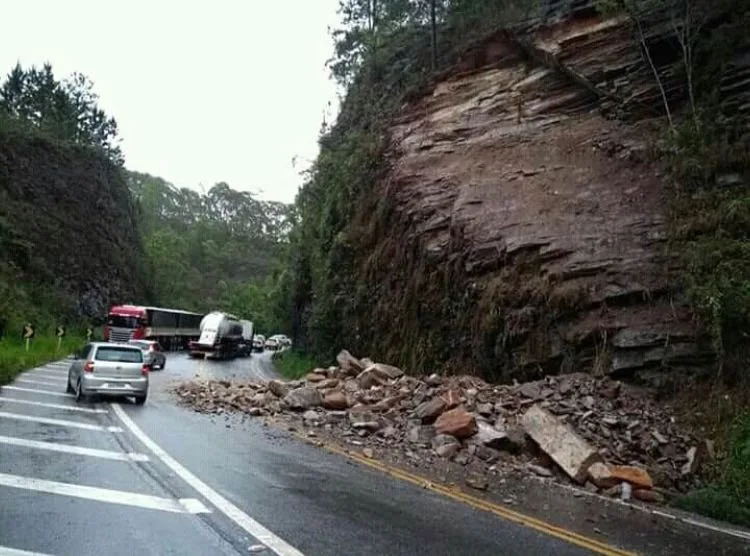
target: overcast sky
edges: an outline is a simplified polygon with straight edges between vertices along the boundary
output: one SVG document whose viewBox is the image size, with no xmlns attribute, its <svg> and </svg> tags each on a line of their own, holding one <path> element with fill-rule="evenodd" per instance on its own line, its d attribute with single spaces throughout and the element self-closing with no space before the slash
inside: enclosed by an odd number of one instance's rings
<svg viewBox="0 0 750 556">
<path fill-rule="evenodd" d="M 292 202 L 302 179 L 299 174 L 317 154 L 317 137 L 325 112 L 335 116 L 336 89 L 324 65 L 334 49 L 327 27 L 336 25 L 338 0 L 131 0 L 118 2 L 99 0 L 21 0 L 3 5 L 3 22 L 0 38 L 0 71 L 4 77 L 18 60 L 25 66 L 50 61 L 59 80 L 77 70 L 92 79 L 102 108 L 118 120 L 127 168 L 160 176 L 177 185 L 195 188 L 226 180 L 233 188 L 260 191 L 263 198 Z M 296 169 L 291 166 L 294 155 L 300 158 Z"/>
</svg>

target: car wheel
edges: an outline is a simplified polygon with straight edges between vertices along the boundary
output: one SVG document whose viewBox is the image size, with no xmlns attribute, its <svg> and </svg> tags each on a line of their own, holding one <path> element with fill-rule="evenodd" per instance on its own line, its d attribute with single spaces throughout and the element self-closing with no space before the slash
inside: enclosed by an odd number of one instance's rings
<svg viewBox="0 0 750 556">
<path fill-rule="evenodd" d="M 147 396 L 148 395 L 144 395 L 140 396 L 135 396 L 135 404 L 138 405 L 142 405 L 146 402 Z"/>
<path fill-rule="evenodd" d="M 71 377 L 69 372 L 68 375 L 66 383 L 66 393 L 72 394 L 75 393 L 75 390 L 71 385 L 70 381 Z"/>
</svg>

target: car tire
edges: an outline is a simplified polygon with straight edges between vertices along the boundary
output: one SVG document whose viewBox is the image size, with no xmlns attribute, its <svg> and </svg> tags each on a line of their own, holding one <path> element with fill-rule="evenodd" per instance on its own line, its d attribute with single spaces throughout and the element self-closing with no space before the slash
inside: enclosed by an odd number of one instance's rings
<svg viewBox="0 0 750 556">
<path fill-rule="evenodd" d="M 138 405 L 144 405 L 147 399 L 147 395 L 143 395 L 141 396 L 135 396 L 135 404 Z"/>
<path fill-rule="evenodd" d="M 66 393 L 73 394 L 75 393 L 75 389 L 71 386 L 70 381 L 70 373 L 69 373 L 67 378 L 66 385 Z"/>
</svg>

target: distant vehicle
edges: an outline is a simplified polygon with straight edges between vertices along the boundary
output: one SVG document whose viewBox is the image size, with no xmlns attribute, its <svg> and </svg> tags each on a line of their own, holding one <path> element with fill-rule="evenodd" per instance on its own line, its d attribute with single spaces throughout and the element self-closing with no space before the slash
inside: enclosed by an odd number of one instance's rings
<svg viewBox="0 0 750 556">
<path fill-rule="evenodd" d="M 126 343 L 134 339 L 145 339 L 158 341 L 169 349 L 178 349 L 186 347 L 189 341 L 198 339 L 200 332 L 200 323 L 204 315 L 181 310 L 129 305 L 112 306 L 109 311 L 104 331 L 104 339 L 111 342 Z"/>
<path fill-rule="evenodd" d="M 277 350 L 280 346 L 279 340 L 274 336 L 273 336 L 266 339 L 265 344 L 265 348 L 269 350 L 273 350 L 273 351 Z"/>
<path fill-rule="evenodd" d="M 74 356 L 74 360 L 69 369 L 66 389 L 67 393 L 75 393 L 76 401 L 84 401 L 89 395 L 100 395 L 126 397 L 134 396 L 136 404 L 141 405 L 145 403 L 148 394 L 150 366 L 144 359 L 142 350 L 138 347 L 129 345 L 96 342 L 88 344 Z"/>
<path fill-rule="evenodd" d="M 257 352 L 262 352 L 264 351 L 266 339 L 264 335 L 260 334 L 255 334 L 253 341 L 253 350 Z"/>
<path fill-rule="evenodd" d="M 278 341 L 282 347 L 291 347 L 292 343 L 292 341 L 288 336 L 281 334 L 276 337 Z"/>
<path fill-rule="evenodd" d="M 149 340 L 132 340 L 128 343 L 138 347 L 142 350 L 145 362 L 150 365 L 152 369 L 165 369 L 166 357 L 160 345 L 157 341 Z"/>
<path fill-rule="evenodd" d="M 254 330 L 253 323 L 247 320 L 240 320 L 243 329 L 242 334 L 242 340 L 240 348 L 240 356 L 249 356 L 252 352 L 254 346 L 253 343 Z"/>
<path fill-rule="evenodd" d="M 239 319 L 231 314 L 215 311 L 208 314 L 200 321 L 200 335 L 198 339 L 189 343 L 190 357 L 201 357 L 215 359 L 226 359 L 235 357 L 240 353 L 240 349 L 243 339 L 243 327 Z"/>
</svg>

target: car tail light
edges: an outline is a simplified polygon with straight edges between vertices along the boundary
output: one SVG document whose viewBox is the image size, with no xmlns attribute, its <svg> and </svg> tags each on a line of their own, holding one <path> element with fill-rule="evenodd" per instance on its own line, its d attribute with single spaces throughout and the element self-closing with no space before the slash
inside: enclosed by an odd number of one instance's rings
<svg viewBox="0 0 750 556">
<path fill-rule="evenodd" d="M 147 376 L 149 372 L 149 366 L 146 364 L 145 363 L 142 367 L 142 374 L 143 376 Z"/>
<path fill-rule="evenodd" d="M 89 373 L 94 371 L 94 362 L 89 360 L 84 364 L 83 369 L 84 372 L 89 372 Z"/>
</svg>

